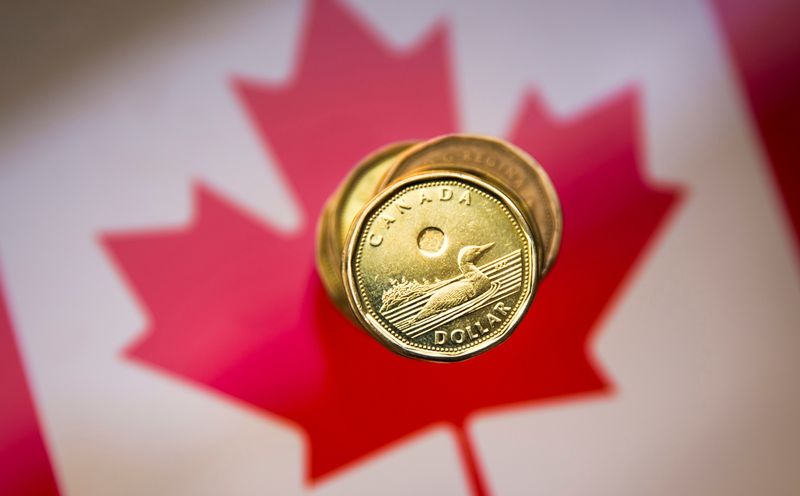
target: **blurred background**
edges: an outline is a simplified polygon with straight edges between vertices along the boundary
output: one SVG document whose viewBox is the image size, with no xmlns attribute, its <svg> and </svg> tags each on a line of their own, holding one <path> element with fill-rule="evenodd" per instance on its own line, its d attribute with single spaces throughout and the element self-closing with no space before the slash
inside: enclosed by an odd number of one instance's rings
<svg viewBox="0 0 800 496">
<path fill-rule="evenodd" d="M 800 172 L 800 46 L 798 2 L 779 0 L 516 2 L 316 0 L 305 2 L 134 2 L 77 0 L 69 2 L 3 2 L 0 12 L 0 493 L 97 495 L 182 494 L 797 494 L 800 490 L 800 361 Z M 314 228 L 321 203 L 358 159 L 384 143 L 460 131 L 506 137 L 526 149 L 550 171 L 564 205 L 565 229 L 561 258 L 542 286 L 527 321 L 504 346 L 466 364 L 439 366 L 394 357 L 354 329 L 326 302 L 313 269 Z M 409 372 L 430 380 L 403 382 Z"/>
</svg>

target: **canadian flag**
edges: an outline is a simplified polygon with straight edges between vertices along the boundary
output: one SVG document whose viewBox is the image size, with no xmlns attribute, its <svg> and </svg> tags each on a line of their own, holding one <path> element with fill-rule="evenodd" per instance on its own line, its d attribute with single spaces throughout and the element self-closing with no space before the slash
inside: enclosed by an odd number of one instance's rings
<svg viewBox="0 0 800 496">
<path fill-rule="evenodd" d="M 20 67 L 53 75 L 48 84 L 11 84 L 0 131 L 0 495 L 496 494 L 794 495 L 800 491 L 800 360 L 800 145 L 800 10 L 796 2 L 739 0 L 501 4 L 492 2 L 313 0 L 252 5 L 177 5 L 156 13 L 140 8 L 132 18 L 110 12 L 71 13 L 70 22 L 104 25 L 77 38 L 103 47 L 81 53 L 79 63 Z M 315 226 L 322 204 L 351 167 L 370 151 L 396 140 L 425 139 L 454 131 L 502 136 L 533 154 L 550 173 L 563 203 L 565 228 L 560 259 L 539 290 L 533 308 L 509 342 L 475 359 L 443 366 L 394 356 L 343 318 L 326 298 L 313 264 Z M 30 32 L 16 28 L 21 47 Z"/>
</svg>

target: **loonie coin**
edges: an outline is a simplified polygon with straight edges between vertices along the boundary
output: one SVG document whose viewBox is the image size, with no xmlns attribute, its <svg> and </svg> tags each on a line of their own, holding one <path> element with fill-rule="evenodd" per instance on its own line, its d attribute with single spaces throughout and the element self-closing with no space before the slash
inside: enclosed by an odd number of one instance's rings
<svg viewBox="0 0 800 496">
<path fill-rule="evenodd" d="M 363 208 L 348 235 L 342 275 L 351 309 L 366 329 L 392 350 L 407 356 L 437 361 L 454 361 L 468 358 L 499 344 L 511 334 L 529 307 L 538 284 L 539 262 L 537 242 L 523 213 L 509 196 L 489 182 L 469 174 L 441 172 L 420 173 L 395 183 L 379 194 Z"/>
<path fill-rule="evenodd" d="M 378 182 L 396 156 L 415 143 L 409 142 L 400 142 L 385 147 L 373 153 L 362 160 L 340 185 L 324 207 L 318 224 L 316 254 L 318 273 L 327 292 L 335 304 L 349 319 L 354 320 L 346 297 L 341 276 L 341 266 L 343 249 L 347 233 L 353 221 L 360 210 L 377 192 Z"/>
<path fill-rule="evenodd" d="M 459 171 L 476 175 L 497 185 L 514 198 L 518 199 L 542 240 L 542 274 L 547 273 L 556 260 L 559 249 L 563 226 L 561 207 L 557 195 L 548 175 L 540 165 L 524 151 L 502 140 L 482 136 L 466 135 L 449 135 L 418 144 L 401 154 L 382 178 L 379 190 L 398 180 L 424 171 Z"/>
</svg>

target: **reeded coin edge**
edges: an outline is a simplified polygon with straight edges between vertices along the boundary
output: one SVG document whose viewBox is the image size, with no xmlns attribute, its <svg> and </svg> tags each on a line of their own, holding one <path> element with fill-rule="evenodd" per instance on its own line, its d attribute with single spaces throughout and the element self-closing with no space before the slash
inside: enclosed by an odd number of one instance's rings
<svg viewBox="0 0 800 496">
<path fill-rule="evenodd" d="M 530 154 L 524 150 L 510 142 L 507 142 L 488 137 L 483 138 L 495 142 L 498 146 L 502 146 L 508 148 L 529 163 L 542 179 L 541 186 L 544 190 L 545 194 L 554 207 L 554 231 L 553 238 L 545 256 L 546 262 L 542 270 L 543 275 L 548 273 L 555 263 L 557 261 L 563 235 L 563 212 L 557 191 L 549 175 L 541 164 Z"/>
<path fill-rule="evenodd" d="M 391 350 L 408 357 L 434 361 L 458 361 L 473 357 L 498 345 L 507 339 L 520 323 L 531 304 L 538 288 L 539 272 L 539 259 L 536 239 L 532 233 L 527 219 L 515 202 L 502 191 L 485 181 L 471 174 L 447 172 L 421 173 L 397 182 L 385 189 L 363 208 L 350 230 L 347 239 L 346 255 L 343 260 L 342 273 L 348 300 L 354 313 L 368 331 Z M 515 223 L 517 231 L 525 242 L 528 257 L 524 264 L 527 275 L 523 280 L 524 294 L 518 299 L 509 322 L 514 322 L 504 331 L 482 337 L 478 344 L 466 345 L 447 351 L 408 342 L 402 339 L 396 331 L 375 312 L 370 303 L 362 298 L 357 287 L 363 284 L 362 277 L 354 278 L 355 267 L 360 261 L 360 248 L 363 244 L 364 237 L 356 234 L 365 232 L 363 228 L 365 223 L 372 224 L 366 219 L 375 208 L 382 203 L 381 212 L 388 203 L 387 199 L 414 183 L 422 183 L 418 187 L 443 184 L 465 187 L 459 181 L 465 182 L 477 192 L 498 203 Z M 366 311 L 366 305 L 373 313 Z M 496 195 L 501 201 L 490 195 Z"/>
<path fill-rule="evenodd" d="M 327 203 L 323 208 L 321 215 L 317 224 L 316 235 L 315 258 L 317 273 L 327 294 L 338 310 L 350 320 L 356 322 L 347 299 L 339 268 L 339 260 L 334 261 L 329 258 L 333 255 L 331 251 L 326 233 L 330 228 L 331 204 Z"/>
</svg>

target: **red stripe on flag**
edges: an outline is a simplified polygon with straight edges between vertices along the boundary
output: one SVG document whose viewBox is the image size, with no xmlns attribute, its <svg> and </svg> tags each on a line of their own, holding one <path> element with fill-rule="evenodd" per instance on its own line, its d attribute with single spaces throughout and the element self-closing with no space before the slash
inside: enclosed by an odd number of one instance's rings
<svg viewBox="0 0 800 496">
<path fill-rule="evenodd" d="M 58 490 L 50 462 L 40 430 L 35 410 L 26 379 L 23 366 L 16 344 L 9 315 L 6 308 L 4 294 L 0 285 L 0 494 L 9 496 L 24 495 L 58 495 Z"/>
<path fill-rule="evenodd" d="M 741 80 L 757 125 L 775 179 L 779 188 L 794 230 L 796 247 L 800 253 L 800 27 L 800 3 L 796 0 L 764 0 L 757 2 L 749 0 L 714 0 L 714 4 L 729 44 L 730 52 L 734 63 L 739 69 Z"/>
</svg>

